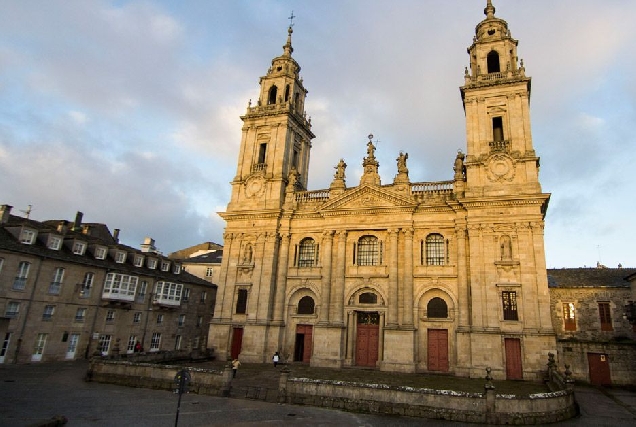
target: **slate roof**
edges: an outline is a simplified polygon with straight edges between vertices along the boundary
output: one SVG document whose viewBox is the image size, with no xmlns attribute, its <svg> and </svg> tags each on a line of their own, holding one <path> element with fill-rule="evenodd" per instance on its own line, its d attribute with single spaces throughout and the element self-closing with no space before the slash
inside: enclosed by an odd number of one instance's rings
<svg viewBox="0 0 636 427">
<path fill-rule="evenodd" d="M 180 260 L 181 262 L 191 264 L 189 263 L 197 264 L 199 263 L 204 264 L 208 264 L 213 263 L 220 264 L 222 260 L 223 250 L 216 250 L 216 251 L 203 254 L 193 257 L 186 258 Z"/>
<path fill-rule="evenodd" d="M 630 288 L 630 283 L 626 278 L 636 273 L 636 268 L 565 268 L 561 269 L 547 269 L 548 281 L 549 288 L 574 288 L 597 287 L 622 288 Z"/>
</svg>

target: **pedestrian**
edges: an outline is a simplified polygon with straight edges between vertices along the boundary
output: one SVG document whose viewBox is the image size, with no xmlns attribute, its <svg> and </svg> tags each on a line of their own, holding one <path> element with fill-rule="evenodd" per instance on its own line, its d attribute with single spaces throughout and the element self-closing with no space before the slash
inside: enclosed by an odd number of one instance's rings
<svg viewBox="0 0 636 427">
<path fill-rule="evenodd" d="M 234 359 L 232 362 L 233 379 L 234 377 L 235 379 L 237 372 L 237 371 L 241 363 L 238 359 Z"/>
<path fill-rule="evenodd" d="M 138 341 L 137 341 L 134 348 L 134 352 L 136 352 L 138 353 L 142 351 L 142 347 L 140 342 Z"/>
<path fill-rule="evenodd" d="M 276 368 L 279 361 L 279 354 L 280 353 L 276 352 L 275 353 L 273 356 L 273 363 L 275 368 Z"/>
</svg>

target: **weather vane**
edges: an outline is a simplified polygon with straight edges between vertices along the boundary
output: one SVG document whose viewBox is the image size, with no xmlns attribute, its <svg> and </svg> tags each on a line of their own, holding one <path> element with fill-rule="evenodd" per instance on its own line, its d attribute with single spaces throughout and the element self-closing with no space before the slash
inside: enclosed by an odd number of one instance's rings
<svg viewBox="0 0 636 427">
<path fill-rule="evenodd" d="M 289 18 L 288 16 L 288 18 L 290 21 L 290 28 L 294 26 L 293 21 L 293 20 L 296 16 L 293 13 L 293 9 Z"/>
</svg>

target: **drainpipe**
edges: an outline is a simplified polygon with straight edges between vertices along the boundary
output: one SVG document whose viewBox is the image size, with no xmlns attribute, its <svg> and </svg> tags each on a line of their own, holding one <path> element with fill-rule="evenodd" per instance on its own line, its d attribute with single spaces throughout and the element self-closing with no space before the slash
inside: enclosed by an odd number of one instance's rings
<svg viewBox="0 0 636 427">
<path fill-rule="evenodd" d="M 89 359 L 90 354 L 90 350 L 93 340 L 93 336 L 95 328 L 97 316 L 98 315 L 100 306 L 99 301 L 101 301 L 101 296 L 103 295 L 103 291 L 107 277 L 111 270 L 107 268 L 106 270 L 101 290 L 98 295 L 98 299 L 97 303 L 93 306 L 95 307 L 95 311 L 89 332 L 89 338 L 87 347 L 85 353 L 85 359 Z M 94 294 L 90 296 L 94 299 Z M 90 308 L 90 302 L 89 305 Z"/>
</svg>

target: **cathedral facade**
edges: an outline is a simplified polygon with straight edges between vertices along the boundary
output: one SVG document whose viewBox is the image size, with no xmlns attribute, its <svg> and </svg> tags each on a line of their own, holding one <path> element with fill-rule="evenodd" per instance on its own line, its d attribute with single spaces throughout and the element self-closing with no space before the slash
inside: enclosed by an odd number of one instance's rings
<svg viewBox="0 0 636 427">
<path fill-rule="evenodd" d="M 466 150 L 449 161 L 449 181 L 410 182 L 406 153 L 396 153 L 397 171 L 392 184 L 381 184 L 372 134 L 368 139 L 359 186 L 346 186 L 346 163 L 341 159 L 329 189 L 307 191 L 307 183 L 313 134 L 303 106 L 307 92 L 299 75 L 300 65 L 292 58 L 291 27 L 281 56 L 274 58 L 266 74 L 260 80 L 260 95 L 254 106 L 250 103 L 245 114 L 236 176 L 232 181 L 232 196 L 225 212 L 219 213 L 225 219 L 224 249 L 214 318 L 211 324 L 208 343 L 220 357 L 236 357 L 245 362 L 268 362 L 277 350 L 284 361 L 308 363 L 319 367 L 362 366 L 401 372 L 448 372 L 460 376 L 483 377 L 488 366 L 496 379 L 537 379 L 545 367 L 548 352 L 556 352 L 544 253 L 544 219 L 550 195 L 542 192 L 538 177 L 539 159 L 533 147 L 529 112 L 530 80 L 517 56 L 517 41 L 512 37 L 507 22 L 495 16 L 495 10 L 489 0 L 468 51 L 470 59 L 460 91 L 466 118 Z"/>
</svg>

